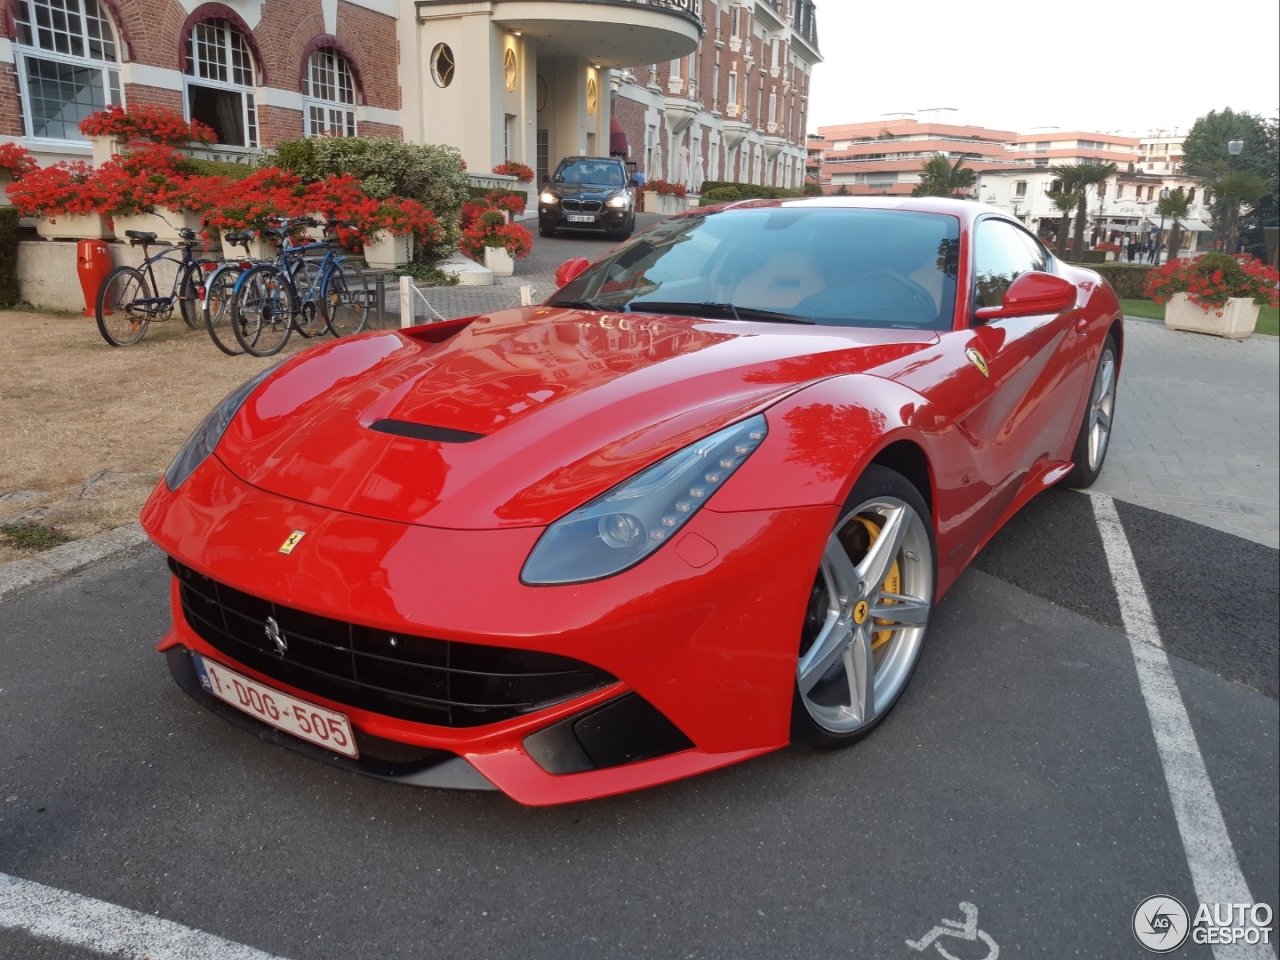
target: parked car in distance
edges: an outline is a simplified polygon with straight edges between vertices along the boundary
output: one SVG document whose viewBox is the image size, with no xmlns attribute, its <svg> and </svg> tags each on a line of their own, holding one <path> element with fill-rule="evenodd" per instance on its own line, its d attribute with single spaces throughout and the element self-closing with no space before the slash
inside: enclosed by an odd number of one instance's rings
<svg viewBox="0 0 1280 960">
<path fill-rule="evenodd" d="M 636 189 L 644 182 L 639 175 L 630 176 L 623 162 L 614 158 L 566 157 L 551 176 L 541 184 L 538 207 L 540 236 L 551 237 L 561 228 L 602 232 L 615 239 L 628 239 L 634 231 L 637 200 Z"/>
</svg>

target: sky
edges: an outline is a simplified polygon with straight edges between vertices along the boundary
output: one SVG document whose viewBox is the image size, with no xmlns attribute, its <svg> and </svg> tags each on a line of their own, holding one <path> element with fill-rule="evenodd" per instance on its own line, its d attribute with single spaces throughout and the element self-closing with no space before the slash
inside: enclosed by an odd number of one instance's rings
<svg viewBox="0 0 1280 960">
<path fill-rule="evenodd" d="M 1280 110 L 1280 4 L 1275 0 L 1236 0 L 1213 2 L 1117 0 L 1075 0 L 1068 4 L 1018 0 L 993 0 L 961 5 L 925 0 L 889 5 L 861 0 L 817 0 L 819 42 L 826 61 L 815 68 L 810 110 L 810 131 L 822 125 L 880 120 L 883 114 L 958 107 L 955 122 L 1026 133 L 1045 127 L 1140 136 L 1156 129 L 1186 131 L 1198 116 L 1224 106 L 1272 117 Z"/>
</svg>

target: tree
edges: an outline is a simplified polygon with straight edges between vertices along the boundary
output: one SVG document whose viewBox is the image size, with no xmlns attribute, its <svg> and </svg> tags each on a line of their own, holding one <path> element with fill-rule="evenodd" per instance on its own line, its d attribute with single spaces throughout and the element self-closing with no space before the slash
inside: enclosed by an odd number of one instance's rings
<svg viewBox="0 0 1280 960">
<path fill-rule="evenodd" d="M 1261 258 L 1267 257 L 1262 227 L 1276 225 L 1280 217 L 1280 182 L 1275 175 L 1280 163 L 1280 140 L 1277 136 L 1277 122 L 1254 115 L 1225 108 L 1220 111 L 1212 111 L 1196 120 L 1184 141 L 1182 171 L 1210 186 L 1230 173 L 1250 174 L 1270 181 L 1269 190 L 1254 203 L 1252 210 L 1242 217 L 1228 208 L 1227 199 L 1216 194 L 1211 208 L 1215 229 L 1219 239 L 1229 241 L 1227 249 L 1233 253 L 1236 235 L 1244 236 L 1249 252 Z M 1228 154 L 1227 144 L 1238 137 L 1244 144 L 1238 157 Z"/>
<path fill-rule="evenodd" d="M 1114 162 L 1105 164 L 1068 164 L 1051 166 L 1050 170 L 1061 180 L 1063 193 L 1070 192 L 1077 196 L 1075 235 L 1073 245 L 1073 252 L 1078 255 L 1084 251 L 1084 235 L 1087 219 L 1088 188 L 1093 185 L 1098 189 L 1117 173 L 1118 167 Z"/>
<path fill-rule="evenodd" d="M 1240 223 L 1242 206 L 1252 207 L 1271 192 L 1271 184 L 1263 178 L 1252 173 L 1228 172 L 1209 184 L 1215 199 L 1215 212 L 1221 206 L 1223 220 L 1221 234 L 1224 244 L 1224 252 L 1234 254 Z"/>
<path fill-rule="evenodd" d="M 971 169 L 962 167 L 965 157 L 958 158 L 953 166 L 945 156 L 940 154 L 924 162 L 922 166 L 920 183 L 913 189 L 912 196 L 962 197 L 967 195 L 976 182 L 976 173 Z"/>
<path fill-rule="evenodd" d="M 1049 193 L 1053 204 L 1061 213 L 1057 236 L 1057 253 L 1059 257 L 1065 259 L 1067 247 L 1069 221 L 1071 212 L 1076 208 L 1082 194 L 1064 191 L 1057 193 Z"/>
<path fill-rule="evenodd" d="M 1162 218 L 1172 220 L 1168 242 L 1168 261 L 1177 260 L 1181 242 L 1181 221 L 1189 215 L 1190 201 L 1186 192 L 1181 186 L 1169 193 L 1167 197 L 1162 196 L 1157 205 Z"/>
</svg>

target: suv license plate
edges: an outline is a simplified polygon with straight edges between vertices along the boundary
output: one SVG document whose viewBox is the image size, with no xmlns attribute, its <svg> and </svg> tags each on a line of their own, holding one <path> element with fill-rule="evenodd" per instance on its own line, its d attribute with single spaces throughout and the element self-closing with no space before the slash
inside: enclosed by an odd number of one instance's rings
<svg viewBox="0 0 1280 960">
<path fill-rule="evenodd" d="M 580 223 L 591 223 L 595 222 L 596 218 L 595 216 L 587 215 L 569 215 L 567 218 L 569 222 Z"/>
<path fill-rule="evenodd" d="M 359 756 L 349 721 L 345 715 L 296 698 L 244 676 L 194 652 L 192 658 L 200 681 L 205 690 L 221 700 L 270 725 L 304 740 L 352 758 Z"/>
</svg>

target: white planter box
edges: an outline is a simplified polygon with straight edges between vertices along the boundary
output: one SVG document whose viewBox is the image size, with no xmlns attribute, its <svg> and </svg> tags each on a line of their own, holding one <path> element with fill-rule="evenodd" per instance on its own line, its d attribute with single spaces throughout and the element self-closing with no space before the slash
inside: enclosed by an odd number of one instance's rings
<svg viewBox="0 0 1280 960">
<path fill-rule="evenodd" d="M 168 208 L 157 208 L 155 212 L 118 216 L 114 218 L 115 230 L 119 237 L 124 238 L 126 230 L 136 230 L 156 233 L 159 241 L 175 243 L 181 239 L 178 232 L 179 228 L 187 228 L 193 230 L 198 234 L 203 228 L 202 219 L 200 215 L 186 211 L 172 210 Z"/>
<path fill-rule="evenodd" d="M 94 167 L 100 167 L 125 148 L 125 142 L 109 136 L 95 136 L 89 138 L 92 150 L 92 162 Z"/>
<path fill-rule="evenodd" d="M 393 269 L 408 263 L 412 255 L 412 234 L 396 235 L 381 233 L 374 242 L 365 242 L 364 247 L 364 260 L 371 269 L 385 270 Z"/>
<path fill-rule="evenodd" d="M 1167 329 L 1200 332 L 1235 339 L 1248 338 L 1255 330 L 1260 308 L 1251 298 L 1231 298 L 1221 307 L 1205 308 L 1192 303 L 1187 293 L 1177 293 L 1166 305 L 1165 325 Z"/>
<path fill-rule="evenodd" d="M 514 259 L 507 249 L 500 247 L 486 247 L 484 253 L 485 267 L 490 270 L 495 277 L 513 276 L 514 271 Z"/>
<path fill-rule="evenodd" d="M 5 189 L 12 179 L 7 172 L 5 173 L 0 173 L 0 207 L 9 206 L 11 202 Z"/>
<path fill-rule="evenodd" d="M 66 214 L 54 218 L 40 217 L 36 218 L 36 228 L 38 235 L 46 239 L 111 239 L 115 236 L 108 219 L 96 213 L 88 214 Z"/>
<path fill-rule="evenodd" d="M 266 260 L 273 259 L 275 255 L 275 247 L 267 240 L 260 236 L 256 236 L 249 244 L 249 251 L 247 255 L 250 260 Z M 221 245 L 224 259 L 234 261 L 243 260 L 246 256 L 244 245 L 232 245 L 226 241 L 224 232 Z"/>
</svg>

